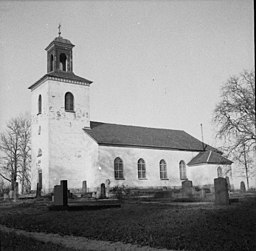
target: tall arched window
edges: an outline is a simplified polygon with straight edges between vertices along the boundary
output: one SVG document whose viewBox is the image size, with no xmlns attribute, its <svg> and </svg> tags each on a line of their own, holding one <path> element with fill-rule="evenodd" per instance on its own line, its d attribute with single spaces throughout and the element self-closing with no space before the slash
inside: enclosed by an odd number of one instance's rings
<svg viewBox="0 0 256 251">
<path fill-rule="evenodd" d="M 165 160 L 162 159 L 159 164 L 160 170 L 160 179 L 167 179 L 167 168 Z"/>
<path fill-rule="evenodd" d="M 65 54 L 63 53 L 61 53 L 59 58 L 60 64 L 60 70 L 65 71 L 67 71 L 67 58 Z"/>
<path fill-rule="evenodd" d="M 220 177 L 222 177 L 222 168 L 219 166 L 217 169 L 217 175 L 218 179 Z"/>
<path fill-rule="evenodd" d="M 52 54 L 50 57 L 50 71 L 53 71 L 53 63 L 54 59 Z"/>
<path fill-rule="evenodd" d="M 115 179 L 124 179 L 123 168 L 123 162 L 121 158 L 117 157 L 114 161 L 114 173 Z"/>
<path fill-rule="evenodd" d="M 187 179 L 186 170 L 186 165 L 184 161 L 182 159 L 179 164 L 180 174 L 180 179 L 182 180 L 186 180 Z"/>
<path fill-rule="evenodd" d="M 74 97 L 72 93 L 68 92 L 65 94 L 65 110 L 68 111 L 74 111 Z"/>
<path fill-rule="evenodd" d="M 41 95 L 39 95 L 38 100 L 38 114 L 41 114 L 42 112 L 42 99 Z"/>
<path fill-rule="evenodd" d="M 145 161 L 143 159 L 139 159 L 137 165 L 138 163 L 138 178 L 141 179 L 145 179 L 146 177 L 146 170 Z"/>
</svg>

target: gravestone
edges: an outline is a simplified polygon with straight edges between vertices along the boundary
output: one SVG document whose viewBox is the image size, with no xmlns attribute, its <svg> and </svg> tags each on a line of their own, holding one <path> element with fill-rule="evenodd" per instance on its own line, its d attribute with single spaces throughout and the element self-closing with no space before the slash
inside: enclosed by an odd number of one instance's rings
<svg viewBox="0 0 256 251">
<path fill-rule="evenodd" d="M 9 193 L 9 199 L 13 199 L 14 197 L 14 190 L 10 190 Z"/>
<path fill-rule="evenodd" d="M 229 203 L 228 185 L 226 179 L 221 177 L 214 179 L 215 197 L 215 204 L 220 205 L 228 205 Z"/>
<path fill-rule="evenodd" d="M 101 195 L 101 187 L 97 187 L 96 189 L 95 196 L 96 199 L 99 199 Z"/>
<path fill-rule="evenodd" d="M 192 181 L 188 180 L 186 180 L 182 182 L 182 190 L 183 196 L 188 197 L 192 197 L 193 192 L 193 188 Z"/>
<path fill-rule="evenodd" d="M 60 185 L 58 185 L 54 186 L 54 205 L 61 206 L 67 206 L 68 202 L 68 195 L 67 184 L 67 180 L 61 180 Z"/>
<path fill-rule="evenodd" d="M 100 196 L 101 200 L 102 199 L 106 198 L 106 190 L 105 185 L 103 182 L 101 185 Z"/>
<path fill-rule="evenodd" d="M 87 193 L 87 181 L 86 180 L 82 182 L 82 192 L 83 194 Z"/>
<path fill-rule="evenodd" d="M 241 181 L 240 186 L 240 190 L 242 193 L 247 191 L 246 190 L 246 189 L 244 181 Z"/>
<path fill-rule="evenodd" d="M 109 179 L 108 178 L 105 182 L 106 188 L 106 198 L 109 198 L 110 188 L 110 183 L 111 183 Z"/>
<path fill-rule="evenodd" d="M 227 175 L 226 178 L 228 189 L 229 192 L 231 190 L 231 186 L 229 177 Z"/>
<path fill-rule="evenodd" d="M 8 200 L 9 198 L 8 194 L 6 193 L 4 193 L 4 201 Z"/>
<path fill-rule="evenodd" d="M 39 183 L 37 183 L 36 196 L 37 198 L 41 197 L 41 189 L 42 189 Z"/>
</svg>

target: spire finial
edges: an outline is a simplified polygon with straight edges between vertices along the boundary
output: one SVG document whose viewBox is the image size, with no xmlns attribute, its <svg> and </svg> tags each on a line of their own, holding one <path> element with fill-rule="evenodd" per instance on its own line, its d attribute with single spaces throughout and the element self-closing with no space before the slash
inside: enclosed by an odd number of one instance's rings
<svg viewBox="0 0 256 251">
<path fill-rule="evenodd" d="M 59 33 L 59 38 L 61 34 L 60 28 L 61 30 L 61 24 L 59 24 L 58 28 L 59 30 L 58 35 Z"/>
</svg>

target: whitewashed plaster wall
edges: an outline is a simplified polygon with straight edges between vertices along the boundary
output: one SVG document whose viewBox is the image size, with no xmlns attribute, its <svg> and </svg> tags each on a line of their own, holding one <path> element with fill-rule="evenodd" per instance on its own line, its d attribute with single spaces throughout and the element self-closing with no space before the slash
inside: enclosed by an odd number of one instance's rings
<svg viewBox="0 0 256 251">
<path fill-rule="evenodd" d="M 47 80 L 32 90 L 32 189 L 35 190 L 38 179 L 38 169 L 42 169 L 42 176 L 43 192 L 51 192 L 54 186 L 59 184 L 60 180 L 67 179 L 69 188 L 82 188 L 82 180 L 90 180 L 86 178 L 92 174 L 89 170 L 94 155 L 91 151 L 91 148 L 97 148 L 97 144 L 83 132 L 83 127 L 89 127 L 90 122 L 89 107 L 89 86 L 81 85 L 53 80 Z M 74 97 L 74 112 L 65 112 L 65 102 L 64 98 L 66 92 L 71 92 Z M 38 98 L 41 93 L 42 99 L 42 114 L 38 115 Z M 37 156 L 39 147 L 42 149 L 42 156 L 38 158 Z M 41 134 L 38 135 L 39 126 L 41 126 Z M 37 165 L 39 158 L 41 162 L 40 166 Z M 88 144 L 93 146 L 88 150 Z"/>
<path fill-rule="evenodd" d="M 149 149 L 139 148 L 123 147 L 103 146 L 99 146 L 99 165 L 97 177 L 96 182 L 97 186 L 109 179 L 111 183 L 110 184 L 111 187 L 118 185 L 125 185 L 133 187 L 160 187 L 165 186 L 170 187 L 177 186 L 181 186 L 180 174 L 179 169 L 179 162 L 183 160 L 187 163 L 197 154 L 196 152 L 176 151 L 167 150 Z M 114 159 L 119 157 L 123 160 L 124 170 L 124 180 L 115 180 L 114 173 Z M 138 179 L 138 174 L 137 163 L 140 158 L 143 158 L 146 164 L 146 179 L 142 180 Z M 159 163 L 161 159 L 165 159 L 167 166 L 167 180 L 160 180 L 160 170 Z"/>
<path fill-rule="evenodd" d="M 49 93 L 48 87 L 48 83 L 44 82 L 36 88 L 37 89 L 32 90 L 31 99 L 31 158 L 32 156 L 31 165 L 31 189 L 36 190 L 38 179 L 38 173 L 41 169 L 42 173 L 42 184 L 44 188 L 49 186 L 48 182 L 49 172 L 49 144 L 48 137 L 49 139 L 48 125 L 49 127 L 48 120 L 48 91 Z M 38 100 L 40 94 L 42 98 L 42 113 L 38 115 Z M 42 150 L 42 157 L 37 157 L 39 148 Z"/>
<path fill-rule="evenodd" d="M 49 189 L 53 189 L 54 185 L 58 185 L 62 179 L 68 180 L 68 188 L 82 188 L 82 181 L 87 179 L 88 172 L 87 168 L 91 158 L 90 151 L 86 151 L 89 143 L 82 128 L 89 127 L 90 122 L 89 117 L 89 86 L 74 84 L 66 82 L 54 81 L 49 81 L 49 159 L 49 181 L 50 179 Z M 65 94 L 70 91 L 74 97 L 74 112 L 65 112 Z"/>
</svg>

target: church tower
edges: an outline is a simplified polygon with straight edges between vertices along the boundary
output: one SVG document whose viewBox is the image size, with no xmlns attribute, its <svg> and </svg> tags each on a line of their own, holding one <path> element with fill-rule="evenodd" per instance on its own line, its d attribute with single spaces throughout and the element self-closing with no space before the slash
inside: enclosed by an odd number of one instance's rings
<svg viewBox="0 0 256 251">
<path fill-rule="evenodd" d="M 65 179 L 69 179 L 69 185 L 75 187 L 75 185 L 84 171 L 84 158 L 85 152 L 84 133 L 83 128 L 90 128 L 90 122 L 89 95 L 89 89 L 92 82 L 84 78 L 75 75 L 73 71 L 73 59 L 72 50 L 74 46 L 69 40 L 62 38 L 59 30 L 59 36 L 54 39 L 46 48 L 47 54 L 47 73 L 36 82 L 28 88 L 31 90 L 32 136 L 32 165 L 31 169 L 32 179 L 32 190 L 36 190 L 37 186 L 42 187 L 42 192 L 46 193 L 51 192 L 54 186 L 59 184 L 60 180 Z"/>
</svg>

